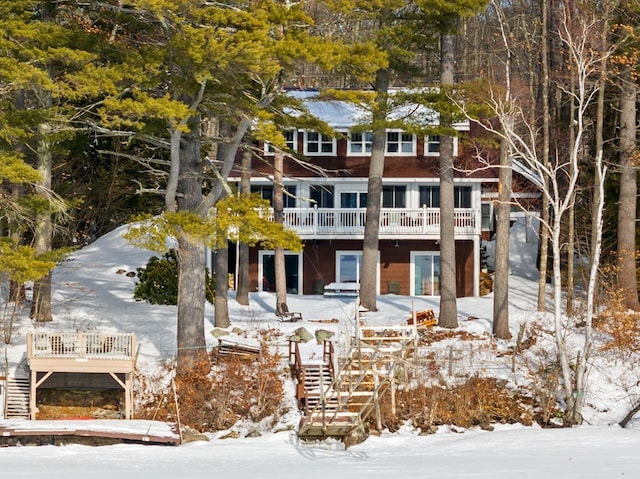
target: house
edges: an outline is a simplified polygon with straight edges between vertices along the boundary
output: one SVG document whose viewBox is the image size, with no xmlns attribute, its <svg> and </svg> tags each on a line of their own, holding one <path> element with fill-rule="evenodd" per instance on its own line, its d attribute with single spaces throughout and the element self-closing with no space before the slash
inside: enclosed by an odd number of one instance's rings
<svg viewBox="0 0 640 479">
<path fill-rule="evenodd" d="M 311 113 L 328 124 L 339 134 L 335 137 L 304 129 L 291 129 L 284 131 L 287 149 L 284 162 L 285 203 L 284 220 L 286 226 L 296 231 L 305 245 L 302 253 L 286 252 L 285 258 L 288 292 L 294 294 L 321 294 L 329 284 L 334 292 L 347 284 L 345 290 L 358 291 L 366 208 L 368 170 L 372 144 L 372 134 L 356 127 L 363 124 L 367 112 L 354 105 L 343 101 L 313 100 L 314 93 L 300 93 Z M 397 129 L 388 129 L 386 133 L 386 151 L 380 223 L 377 286 L 379 294 L 392 293 L 406 295 L 439 295 L 440 257 L 439 137 L 418 135 Z M 481 150 L 467 142 L 482 129 L 463 121 L 454 125 L 459 134 L 454 143 L 459 168 L 455 174 L 455 231 L 457 274 L 457 291 L 459 296 L 479 296 L 479 275 L 481 268 L 481 241 L 491 237 L 493 230 L 493 203 L 497 197 L 497 169 L 486 164 L 496 161 L 496 152 Z M 251 248 L 249 277 L 252 291 L 275 291 L 273 252 L 258 248 Z M 273 196 L 272 167 L 273 147 L 260 143 L 261 158 L 254 158 L 252 169 L 251 189 L 271 201 Z M 433 111 L 413 106 L 394 111 L 391 115 L 405 116 L 409 114 L 421 115 L 424 121 L 437 125 L 439 116 Z M 519 189 L 525 189 L 532 184 L 522 175 L 515 173 L 514 185 Z M 539 192 L 522 192 L 523 198 L 539 198 Z M 296 157 L 322 169 L 322 173 L 301 163 Z M 234 264 L 234 249 L 230 247 L 230 264 Z"/>
</svg>

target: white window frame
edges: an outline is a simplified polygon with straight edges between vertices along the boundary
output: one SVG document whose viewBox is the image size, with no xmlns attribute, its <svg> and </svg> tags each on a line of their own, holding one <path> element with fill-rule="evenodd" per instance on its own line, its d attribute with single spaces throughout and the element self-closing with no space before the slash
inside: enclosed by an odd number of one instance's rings
<svg viewBox="0 0 640 479">
<path fill-rule="evenodd" d="M 385 154 L 388 156 L 412 156 L 416 155 L 416 135 L 407 132 L 402 130 L 386 130 L 385 147 Z M 390 140 L 389 139 L 389 135 L 397 132 L 398 136 L 398 141 L 392 143 L 397 143 L 398 147 L 398 151 L 394 152 L 389 151 Z M 404 145 L 410 145 L 411 151 L 405 151 Z M 407 136 L 411 136 L 411 141 L 402 138 L 406 135 Z"/>
<path fill-rule="evenodd" d="M 263 259 L 265 255 L 273 255 L 275 254 L 274 250 L 258 250 L 258 292 L 262 292 L 263 290 L 264 273 L 263 268 Z M 299 296 L 303 294 L 303 252 L 298 252 L 284 251 L 285 256 L 298 256 L 298 283 L 297 288 Z"/>
<path fill-rule="evenodd" d="M 347 144 L 347 156 L 370 156 L 372 151 L 372 132 L 368 131 L 363 132 L 353 132 L 348 135 Z M 363 149 L 359 152 L 353 151 L 353 145 L 358 145 Z M 354 135 L 360 135 L 361 140 L 354 141 L 353 138 Z"/>
<path fill-rule="evenodd" d="M 314 131 L 304 131 L 304 139 L 303 154 L 306 156 L 335 156 L 337 148 L 337 142 L 335 138 L 329 137 L 318 132 Z M 308 147 L 309 145 L 309 134 L 318 134 L 318 150 L 320 150 L 316 152 L 314 151 L 310 152 Z M 322 145 L 326 145 L 331 144 L 331 152 L 322 152 Z"/>
<path fill-rule="evenodd" d="M 335 255 L 335 274 L 336 282 L 340 284 L 340 257 L 343 255 L 355 255 L 359 257 L 358 265 L 356 270 L 357 284 L 360 284 L 360 271 L 363 253 L 361 250 L 336 250 Z M 380 295 L 380 252 L 378 251 L 377 259 L 376 264 L 376 294 Z"/>
<path fill-rule="evenodd" d="M 293 151 L 298 151 L 297 140 L 297 130 L 290 129 L 290 130 L 281 131 L 285 139 L 285 145 L 288 150 Z M 264 154 L 271 156 L 275 154 L 275 151 L 271 143 L 264 141 Z M 292 138 L 286 138 L 290 133 Z"/>
<path fill-rule="evenodd" d="M 440 156 L 439 147 L 441 135 L 428 135 L 424 137 L 424 156 Z M 453 148 L 454 156 L 458 154 L 458 137 L 454 135 L 453 142 Z M 435 144 L 438 144 L 438 152 L 429 152 L 429 144 Z M 429 140 L 435 137 L 438 137 L 438 142 L 432 141 Z"/>
<path fill-rule="evenodd" d="M 415 263 L 417 256 L 436 256 L 440 257 L 440 251 L 410 251 L 410 296 L 417 296 L 415 285 L 415 276 L 416 272 Z M 420 297 L 427 297 L 424 295 L 420 295 Z"/>
</svg>

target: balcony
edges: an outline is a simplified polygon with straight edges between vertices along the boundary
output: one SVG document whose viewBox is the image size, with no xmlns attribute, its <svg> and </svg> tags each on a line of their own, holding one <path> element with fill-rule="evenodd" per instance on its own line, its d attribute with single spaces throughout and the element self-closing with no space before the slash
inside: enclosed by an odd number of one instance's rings
<svg viewBox="0 0 640 479">
<path fill-rule="evenodd" d="M 284 225 L 293 230 L 303 239 L 323 238 L 330 239 L 334 238 L 359 239 L 363 238 L 366 215 L 366 210 L 362 208 L 284 208 Z M 411 238 L 415 239 L 430 238 L 438 238 L 440 231 L 440 208 L 425 208 L 414 209 L 381 208 L 379 238 L 384 239 Z M 469 208 L 460 208 L 455 210 L 454 215 L 455 233 L 456 237 L 467 238 L 480 234 L 480 210 Z M 273 220 L 273 211 L 271 210 L 269 219 Z"/>
<path fill-rule="evenodd" d="M 135 363 L 135 336 L 131 334 L 70 333 L 54 333 L 39 332 L 27 334 L 27 358 L 32 371 L 89 372 L 103 372 L 124 373 L 133 371 Z"/>
</svg>

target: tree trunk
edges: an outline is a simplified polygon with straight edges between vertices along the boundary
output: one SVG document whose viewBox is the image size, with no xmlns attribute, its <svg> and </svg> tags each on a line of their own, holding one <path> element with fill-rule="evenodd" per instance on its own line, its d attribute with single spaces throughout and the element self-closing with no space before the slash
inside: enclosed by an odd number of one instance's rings
<svg viewBox="0 0 640 479">
<path fill-rule="evenodd" d="M 236 301 L 242 305 L 249 305 L 249 244 L 241 242 L 238 246 L 238 265 L 236 295 Z M 240 195 L 250 195 L 250 181 L 252 152 L 250 148 L 243 149 L 241 168 Z"/>
<path fill-rule="evenodd" d="M 369 167 L 367 195 L 366 218 L 363 242 L 362 261 L 360 277 L 360 301 L 363 307 L 371 311 L 377 311 L 377 292 L 379 235 L 380 213 L 382 190 L 382 180 L 384 169 L 386 134 L 385 124 L 387 113 L 387 98 L 389 82 L 389 70 L 382 69 L 377 72 L 375 83 L 376 102 L 373 116 L 372 149 Z"/>
<path fill-rule="evenodd" d="M 52 171 L 52 154 L 49 139 L 51 128 L 49 124 L 41 123 L 38 128 L 37 168 L 41 176 L 41 182 L 36 185 L 36 192 L 43 196 L 48 198 L 51 187 Z M 53 320 L 51 308 L 51 273 L 34 282 L 33 289 L 33 297 L 30 316 L 36 322 L 49 322 Z M 34 244 L 35 254 L 40 255 L 52 250 L 52 239 L 53 227 L 51 213 L 49 209 L 37 214 L 34 235 Z"/>
<path fill-rule="evenodd" d="M 228 248 L 225 240 L 225 244 L 217 248 L 215 258 L 215 297 L 214 302 L 215 326 L 221 328 L 226 328 L 230 326 L 230 322 L 228 308 L 228 276 L 229 272 L 228 261 Z"/>
<path fill-rule="evenodd" d="M 279 149 L 275 151 L 274 160 L 274 175 L 273 196 L 274 222 L 280 224 L 284 224 L 283 169 L 283 152 Z M 282 314 L 281 305 L 286 304 L 286 292 L 287 294 L 285 259 L 284 249 L 281 247 L 276 247 L 274 251 L 275 284 L 276 288 L 276 314 Z"/>
<path fill-rule="evenodd" d="M 620 186 L 618 208 L 617 250 L 618 254 L 618 286 L 623 292 L 626 306 L 635 309 L 639 309 L 636 269 L 636 226 L 637 182 L 637 169 L 634 164 L 636 156 L 636 137 L 637 133 L 636 120 L 636 106 L 637 86 L 630 76 L 630 72 L 627 71 L 623 80 L 620 97 Z"/>
<path fill-rule="evenodd" d="M 549 157 L 550 147 L 550 122 L 549 99 L 549 51 L 548 47 L 549 43 L 548 32 L 549 19 L 548 2 L 545 0 L 541 0 L 542 8 L 541 49 L 542 77 L 541 81 L 542 85 L 542 102 L 543 112 L 542 116 L 543 124 L 543 134 L 542 161 L 546 169 L 550 167 Z M 538 287 L 537 310 L 541 312 L 546 311 L 546 287 L 548 271 L 548 252 L 550 219 L 549 216 L 549 200 L 546 194 L 543 194 L 539 227 L 539 256 L 538 260 L 540 273 Z M 542 179 L 543 185 L 543 190 L 548 192 L 549 184 L 549 179 L 544 175 Z"/>
<path fill-rule="evenodd" d="M 509 320 L 509 296 L 508 292 L 509 266 L 510 225 L 511 201 L 511 182 L 512 178 L 511 163 L 508 146 L 506 140 L 502 140 L 500 146 L 500 168 L 499 173 L 496 230 L 495 255 L 494 297 L 493 306 L 493 334 L 499 339 L 510 339 Z"/>
<path fill-rule="evenodd" d="M 438 326 L 449 328 L 458 327 L 457 312 L 456 259 L 454 211 L 454 164 L 453 137 L 446 135 L 441 135 L 440 140 L 440 284 L 441 288 Z M 453 35 L 443 34 L 441 38 L 441 87 L 446 88 L 453 86 L 455 60 L 454 39 Z M 440 117 L 440 126 L 445 127 L 450 126 L 451 122 L 447 115 L 441 112 Z"/>
<path fill-rule="evenodd" d="M 177 317 L 177 376 L 187 375 L 199 362 L 207 359 L 204 335 L 204 295 L 206 266 L 205 261 L 205 245 L 199 240 L 195 240 L 186 235 L 178 237 L 178 259 L 179 271 Z"/>
<path fill-rule="evenodd" d="M 207 359 L 206 346 L 204 335 L 204 315 L 206 295 L 206 268 L 205 245 L 203 241 L 183 233 L 178 235 L 178 254 L 179 270 L 177 320 L 177 376 L 185 375 L 199 362 Z M 179 211 L 194 211 L 202 200 L 202 186 L 200 178 L 202 163 L 200 157 L 200 140 L 196 133 L 183 136 L 179 157 L 180 179 L 177 185 L 177 203 Z M 198 132 L 198 126 L 193 126 L 192 132 Z"/>
</svg>

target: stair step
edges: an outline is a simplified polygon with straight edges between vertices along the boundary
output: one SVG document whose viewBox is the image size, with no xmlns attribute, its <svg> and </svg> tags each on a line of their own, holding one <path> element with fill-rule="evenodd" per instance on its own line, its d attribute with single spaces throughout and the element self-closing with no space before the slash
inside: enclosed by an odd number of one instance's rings
<svg viewBox="0 0 640 479">
<path fill-rule="evenodd" d="M 30 383 L 30 378 L 19 376 L 7 378 L 6 387 L 6 398 L 7 402 L 6 407 L 6 418 L 29 418 L 29 405 Z"/>
</svg>

